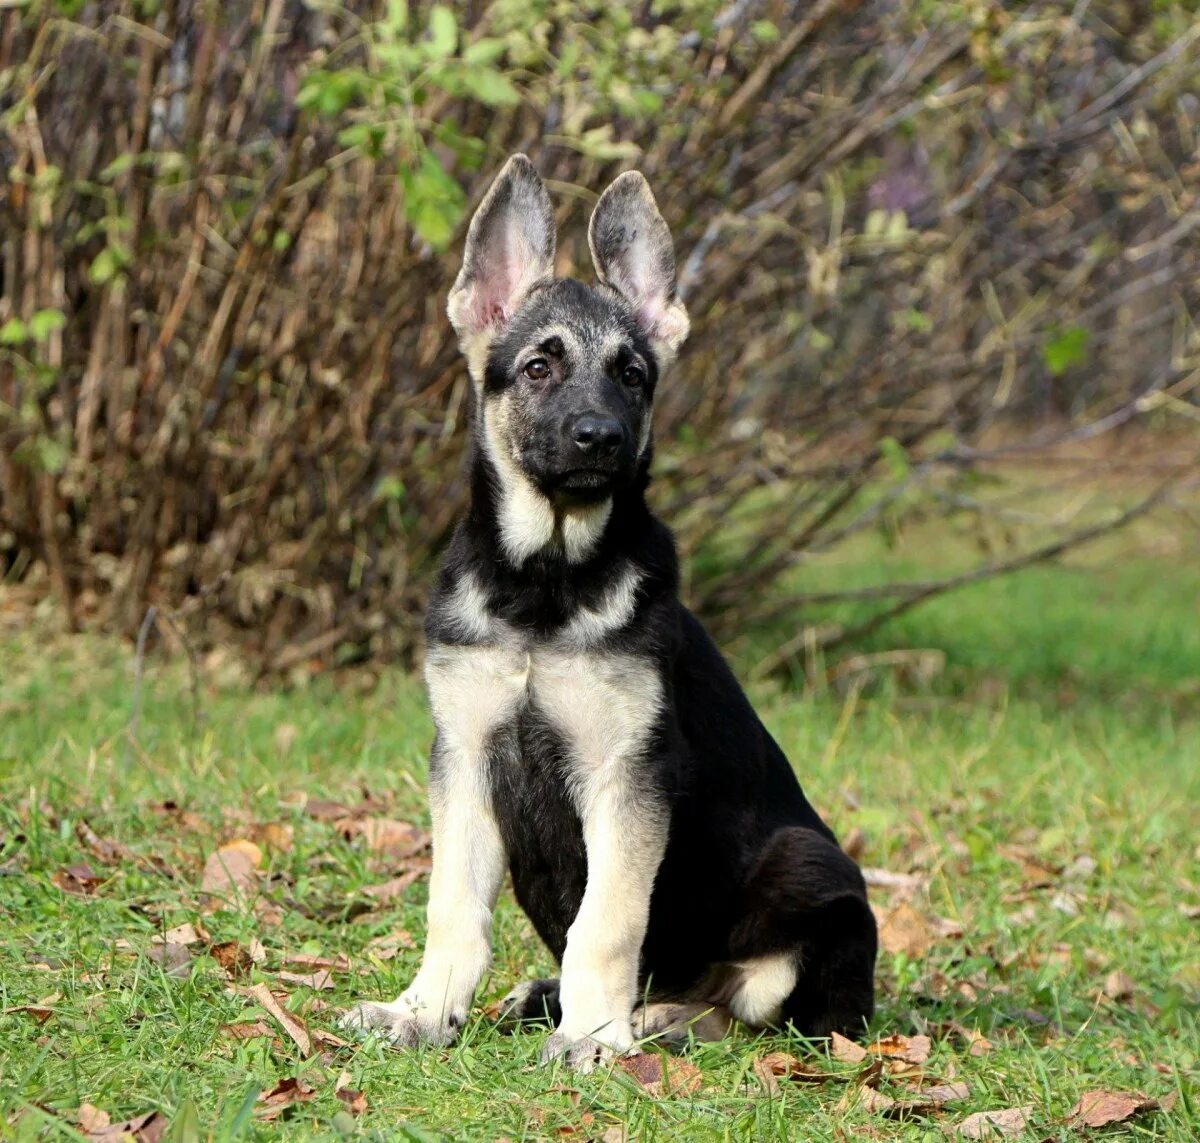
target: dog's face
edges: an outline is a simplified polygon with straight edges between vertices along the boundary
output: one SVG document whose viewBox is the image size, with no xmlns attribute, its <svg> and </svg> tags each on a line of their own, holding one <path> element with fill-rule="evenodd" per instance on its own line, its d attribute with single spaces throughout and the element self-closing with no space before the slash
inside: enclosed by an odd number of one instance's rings
<svg viewBox="0 0 1200 1143">
<path fill-rule="evenodd" d="M 589 240 L 600 283 L 597 287 L 553 276 L 555 243 L 553 213 L 543 184 L 527 159 L 515 155 L 499 175 L 471 223 L 461 272 L 451 292 L 448 310 L 469 363 L 478 401 L 477 431 L 502 480 L 523 479 L 556 507 L 600 503 L 633 479 L 649 444 L 654 393 L 660 376 L 687 334 L 687 313 L 675 296 L 674 255 L 670 235 L 643 176 L 632 171 L 618 178 L 599 199 L 589 227 Z"/>
</svg>

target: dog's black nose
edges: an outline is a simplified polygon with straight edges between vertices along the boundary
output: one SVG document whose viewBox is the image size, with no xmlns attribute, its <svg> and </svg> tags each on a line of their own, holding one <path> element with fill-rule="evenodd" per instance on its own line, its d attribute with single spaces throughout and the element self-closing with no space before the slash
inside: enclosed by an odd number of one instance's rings
<svg viewBox="0 0 1200 1143">
<path fill-rule="evenodd" d="M 578 415 L 569 426 L 569 435 L 581 452 L 595 458 L 604 458 L 613 455 L 620 446 L 623 436 L 621 423 L 613 416 L 591 412 Z"/>
</svg>

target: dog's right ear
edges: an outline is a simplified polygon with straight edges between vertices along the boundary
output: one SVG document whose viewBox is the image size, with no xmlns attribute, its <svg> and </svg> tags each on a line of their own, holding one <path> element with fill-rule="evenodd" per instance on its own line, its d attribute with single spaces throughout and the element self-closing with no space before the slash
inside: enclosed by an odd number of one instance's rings
<svg viewBox="0 0 1200 1143">
<path fill-rule="evenodd" d="M 553 276 L 555 248 L 554 214 L 545 186 L 529 159 L 521 153 L 512 155 L 493 183 L 476 212 L 468 230 L 462 266 L 449 295 L 447 311 L 474 376 L 481 377 L 489 342 L 516 312 L 527 293 L 537 282 Z"/>
</svg>

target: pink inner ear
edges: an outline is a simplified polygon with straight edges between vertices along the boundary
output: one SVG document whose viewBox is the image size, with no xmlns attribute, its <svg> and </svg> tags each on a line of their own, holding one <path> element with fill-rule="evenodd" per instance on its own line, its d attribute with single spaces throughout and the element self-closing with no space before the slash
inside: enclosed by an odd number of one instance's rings
<svg viewBox="0 0 1200 1143">
<path fill-rule="evenodd" d="M 673 343 L 686 334 L 687 330 L 686 324 L 681 320 L 675 308 L 664 304 L 659 300 L 647 299 L 637 306 L 635 314 L 636 319 L 650 338 Z"/>
</svg>

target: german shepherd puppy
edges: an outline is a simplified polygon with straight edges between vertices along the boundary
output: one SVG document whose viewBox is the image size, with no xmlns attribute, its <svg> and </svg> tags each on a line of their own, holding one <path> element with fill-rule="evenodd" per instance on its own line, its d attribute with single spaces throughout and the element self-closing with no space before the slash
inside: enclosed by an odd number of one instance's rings
<svg viewBox="0 0 1200 1143">
<path fill-rule="evenodd" d="M 642 174 L 624 173 L 601 195 L 590 221 L 589 241 L 599 285 L 554 277 L 555 220 L 545 187 L 527 157 L 515 154 L 503 168 L 473 218 L 448 310 L 469 366 L 475 401 L 469 470 L 470 505 L 455 534 L 429 602 L 425 672 L 436 729 L 430 780 L 434 856 L 423 964 L 409 988 L 392 1003 L 363 1002 L 345 1020 L 404 1045 L 453 1042 L 489 962 L 492 911 L 507 870 L 518 901 L 561 966 L 560 979 L 525 984 L 506 1001 L 514 1018 L 548 1017 L 556 1026 L 542 1053 L 584 1070 L 645 1034 L 675 1030 L 690 1016 L 714 1008 L 755 1027 L 790 1023 L 803 1036 L 861 1035 L 872 1013 L 876 931 L 862 876 L 806 799 L 795 775 L 702 626 L 678 599 L 678 562 L 671 534 L 644 502 L 652 453 L 651 414 L 657 387 L 689 330 L 688 316 L 676 293 L 673 241 Z M 642 998 L 675 1002 L 637 1010 Z"/>
</svg>

